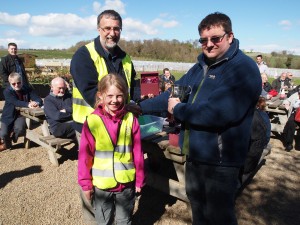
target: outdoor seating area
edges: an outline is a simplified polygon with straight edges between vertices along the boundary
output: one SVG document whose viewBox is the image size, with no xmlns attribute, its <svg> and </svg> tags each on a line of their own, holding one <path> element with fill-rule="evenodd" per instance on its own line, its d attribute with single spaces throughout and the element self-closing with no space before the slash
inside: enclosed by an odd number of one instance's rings
<svg viewBox="0 0 300 225">
<path fill-rule="evenodd" d="M 46 120 L 44 110 L 41 108 L 32 109 L 28 108 L 17 108 L 20 110 L 20 114 L 26 118 L 26 122 L 27 128 L 25 137 L 24 141 L 25 145 L 25 148 L 29 149 L 31 142 L 33 142 L 43 147 L 47 150 L 49 157 L 50 162 L 57 167 L 59 165 L 58 158 L 58 153 L 63 147 L 68 145 L 75 144 L 76 140 L 72 139 L 62 138 L 57 138 L 52 135 L 49 130 L 49 126 Z"/>
</svg>

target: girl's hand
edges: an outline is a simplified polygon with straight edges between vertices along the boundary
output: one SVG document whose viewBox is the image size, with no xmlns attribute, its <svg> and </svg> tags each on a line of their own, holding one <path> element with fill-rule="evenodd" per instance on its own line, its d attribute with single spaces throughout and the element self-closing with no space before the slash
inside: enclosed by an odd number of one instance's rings
<svg viewBox="0 0 300 225">
<path fill-rule="evenodd" d="M 136 187 L 136 191 L 135 189 L 136 193 L 140 193 L 141 192 L 141 188 L 140 187 Z"/>
<path fill-rule="evenodd" d="M 88 200 L 91 200 L 94 192 L 93 190 L 86 190 L 88 191 L 83 191 L 83 192 L 85 196 Z"/>
</svg>

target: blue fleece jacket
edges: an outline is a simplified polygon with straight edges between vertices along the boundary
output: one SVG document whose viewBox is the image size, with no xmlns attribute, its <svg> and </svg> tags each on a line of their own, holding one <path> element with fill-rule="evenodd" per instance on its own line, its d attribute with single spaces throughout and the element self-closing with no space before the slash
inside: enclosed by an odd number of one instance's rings
<svg viewBox="0 0 300 225">
<path fill-rule="evenodd" d="M 192 92 L 186 103 L 178 103 L 174 109 L 174 116 L 181 124 L 180 145 L 182 148 L 184 130 L 188 123 L 190 131 L 189 138 L 189 148 L 188 159 L 207 164 L 239 167 L 243 165 L 245 161 L 249 145 L 251 124 L 256 104 L 262 89 L 262 83 L 260 73 L 255 62 L 249 57 L 239 50 L 239 42 L 235 38 L 230 47 L 223 57 L 216 62 L 210 65 L 206 63 L 206 58 L 204 54 L 198 55 L 198 61 L 183 77 L 174 83 L 184 85 L 190 85 L 192 88 Z M 167 101 L 171 91 L 167 91 L 155 98 L 146 100 L 140 103 L 143 113 L 145 114 L 162 111 L 167 109 Z M 203 78 L 204 80 L 200 89 L 193 104 L 192 101 Z"/>
</svg>

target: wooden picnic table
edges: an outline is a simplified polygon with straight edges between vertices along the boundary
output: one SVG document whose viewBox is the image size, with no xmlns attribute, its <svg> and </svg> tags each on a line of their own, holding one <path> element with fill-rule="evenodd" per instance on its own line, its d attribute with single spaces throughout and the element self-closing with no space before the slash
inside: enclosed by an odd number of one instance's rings
<svg viewBox="0 0 300 225">
<path fill-rule="evenodd" d="M 74 142 L 74 139 L 61 138 L 57 138 L 51 135 L 45 115 L 43 108 L 17 108 L 20 112 L 20 114 L 26 118 L 26 122 L 27 128 L 25 138 L 25 148 L 30 148 L 30 143 L 31 141 L 43 147 L 47 150 L 49 157 L 51 163 L 57 166 L 59 165 L 58 161 L 57 152 L 64 146 Z M 42 134 L 38 131 L 37 127 L 41 128 Z M 36 127 L 33 125 L 38 125 Z"/>
<path fill-rule="evenodd" d="M 270 118 L 271 126 L 271 131 L 281 133 L 279 134 L 283 133 L 283 130 L 286 123 L 288 119 L 288 112 L 283 104 L 283 99 L 280 99 L 279 96 L 276 96 L 266 102 L 267 104 L 266 111 L 268 114 Z"/>
<path fill-rule="evenodd" d="M 146 180 L 146 184 L 154 188 L 164 192 L 180 199 L 187 202 L 188 201 L 185 190 L 185 165 L 186 159 L 185 155 L 181 154 L 181 150 L 179 147 L 170 145 L 169 142 L 169 133 L 175 130 L 171 127 L 164 127 L 162 132 L 158 133 L 142 139 L 142 147 L 145 154 L 145 160 L 147 172 Z"/>
</svg>

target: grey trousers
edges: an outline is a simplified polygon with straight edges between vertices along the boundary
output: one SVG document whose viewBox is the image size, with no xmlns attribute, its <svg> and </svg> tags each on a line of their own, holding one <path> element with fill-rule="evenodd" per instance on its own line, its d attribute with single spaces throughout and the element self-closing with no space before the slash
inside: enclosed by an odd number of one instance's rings
<svg viewBox="0 0 300 225">
<path fill-rule="evenodd" d="M 98 224 L 105 225 L 111 225 L 115 223 L 119 225 L 131 225 L 135 201 L 135 189 L 134 185 L 124 189 L 123 191 L 119 192 L 114 192 L 106 191 L 96 188 L 95 187 L 94 200 L 93 204 L 95 208 L 95 216 Z"/>
</svg>

